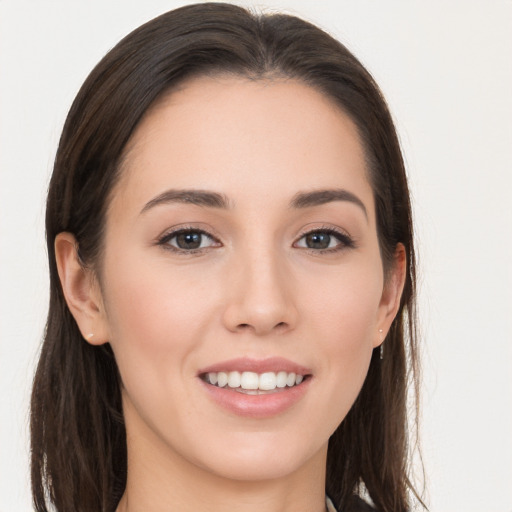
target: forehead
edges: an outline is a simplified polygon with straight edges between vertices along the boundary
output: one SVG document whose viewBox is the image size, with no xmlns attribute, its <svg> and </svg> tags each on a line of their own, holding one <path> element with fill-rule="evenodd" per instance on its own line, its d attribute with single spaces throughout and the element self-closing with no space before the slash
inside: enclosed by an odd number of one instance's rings
<svg viewBox="0 0 512 512">
<path fill-rule="evenodd" d="M 288 197 L 303 189 L 347 187 L 371 203 L 372 196 L 367 177 L 364 151 L 355 124 L 331 99 L 301 82 L 287 79 L 254 80 L 238 77 L 220 76 L 195 78 L 160 99 L 144 116 L 126 148 L 121 177 L 117 192 L 140 204 L 166 188 L 196 188 L 216 190 L 239 199 L 257 197 L 263 199 L 276 190 Z"/>
</svg>

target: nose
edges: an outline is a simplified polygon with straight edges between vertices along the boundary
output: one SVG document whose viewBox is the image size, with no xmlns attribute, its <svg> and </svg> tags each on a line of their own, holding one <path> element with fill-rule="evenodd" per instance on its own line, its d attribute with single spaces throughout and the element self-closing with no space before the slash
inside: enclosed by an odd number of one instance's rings
<svg viewBox="0 0 512 512">
<path fill-rule="evenodd" d="M 233 332 L 249 331 L 256 335 L 261 336 L 273 333 L 284 333 L 295 328 L 298 318 L 292 280 L 283 263 L 275 251 L 268 251 L 253 253 L 232 266 L 227 284 L 229 299 L 223 314 L 223 322 L 227 329 Z"/>
</svg>

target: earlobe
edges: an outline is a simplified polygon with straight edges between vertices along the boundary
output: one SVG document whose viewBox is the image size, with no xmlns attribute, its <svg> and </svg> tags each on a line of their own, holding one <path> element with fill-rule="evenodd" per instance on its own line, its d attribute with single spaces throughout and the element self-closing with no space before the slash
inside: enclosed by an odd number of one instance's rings
<svg viewBox="0 0 512 512">
<path fill-rule="evenodd" d="M 379 307 L 378 329 L 379 333 L 375 346 L 380 345 L 384 340 L 399 309 L 401 298 L 405 283 L 407 267 L 407 258 L 405 248 L 400 242 L 397 246 L 394 254 L 392 267 L 386 277 Z"/>
<path fill-rule="evenodd" d="M 55 253 L 58 272 L 64 296 L 69 309 L 74 318 L 84 338 L 91 344 L 100 345 L 108 341 L 106 318 L 104 314 L 103 302 L 97 281 L 92 270 L 85 267 L 78 256 L 76 239 L 71 233 L 63 232 L 57 235 L 55 239 Z"/>
</svg>

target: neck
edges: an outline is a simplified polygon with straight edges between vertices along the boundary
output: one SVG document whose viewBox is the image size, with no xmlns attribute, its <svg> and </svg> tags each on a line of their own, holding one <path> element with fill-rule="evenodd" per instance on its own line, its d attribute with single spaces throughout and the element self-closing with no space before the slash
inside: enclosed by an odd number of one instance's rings
<svg viewBox="0 0 512 512">
<path fill-rule="evenodd" d="M 189 461 L 157 440 L 141 435 L 131 437 L 127 428 L 128 458 L 128 475 L 126 488 L 116 512 L 196 512 L 201 509 L 216 512 L 231 510 L 241 512 L 325 512 L 325 470 L 327 450 L 326 445 L 295 471 L 277 478 L 252 480 L 236 480 L 218 475 Z"/>
<path fill-rule="evenodd" d="M 228 510 L 235 510 L 239 512 L 292 512 L 322 512 L 326 510 L 324 489 L 313 489 L 310 481 L 305 487 L 293 483 L 273 480 L 265 482 L 222 482 L 218 485 L 205 485 L 204 479 L 190 486 L 190 480 L 182 486 L 183 478 L 170 484 L 168 480 L 164 487 L 161 482 L 139 482 L 137 486 L 129 483 L 116 512 L 135 512 L 143 510 L 147 512 L 190 512 L 200 510 L 207 510 L 211 512 L 224 512 Z"/>
</svg>

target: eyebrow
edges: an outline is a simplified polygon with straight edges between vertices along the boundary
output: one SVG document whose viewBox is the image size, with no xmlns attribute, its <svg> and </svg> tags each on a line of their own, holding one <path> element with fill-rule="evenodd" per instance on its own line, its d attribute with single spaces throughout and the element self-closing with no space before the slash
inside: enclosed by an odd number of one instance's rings
<svg viewBox="0 0 512 512">
<path fill-rule="evenodd" d="M 141 214 L 159 205 L 174 203 L 183 203 L 212 208 L 227 209 L 231 207 L 231 202 L 227 196 L 223 194 L 215 192 L 203 190 L 183 189 L 170 189 L 158 195 L 145 204 L 141 211 Z M 331 202 L 340 201 L 344 201 L 352 203 L 359 207 L 368 219 L 367 210 L 363 202 L 354 194 L 344 189 L 323 189 L 306 192 L 299 192 L 292 199 L 289 204 L 289 208 L 300 209 L 323 205 Z"/>
<path fill-rule="evenodd" d="M 147 202 L 141 211 L 141 214 L 159 205 L 173 203 L 186 203 L 205 207 L 226 209 L 230 207 L 230 202 L 226 195 L 215 192 L 200 190 L 180 190 L 172 189 L 166 191 Z"/>
<path fill-rule="evenodd" d="M 292 199 L 290 203 L 290 207 L 299 209 L 312 207 L 321 205 L 336 201 L 344 201 L 352 203 L 359 207 L 363 212 L 366 218 L 368 219 L 368 212 L 362 200 L 351 192 L 344 189 L 326 189 L 322 190 L 317 190 L 309 192 L 301 192 L 296 194 Z"/>
</svg>

